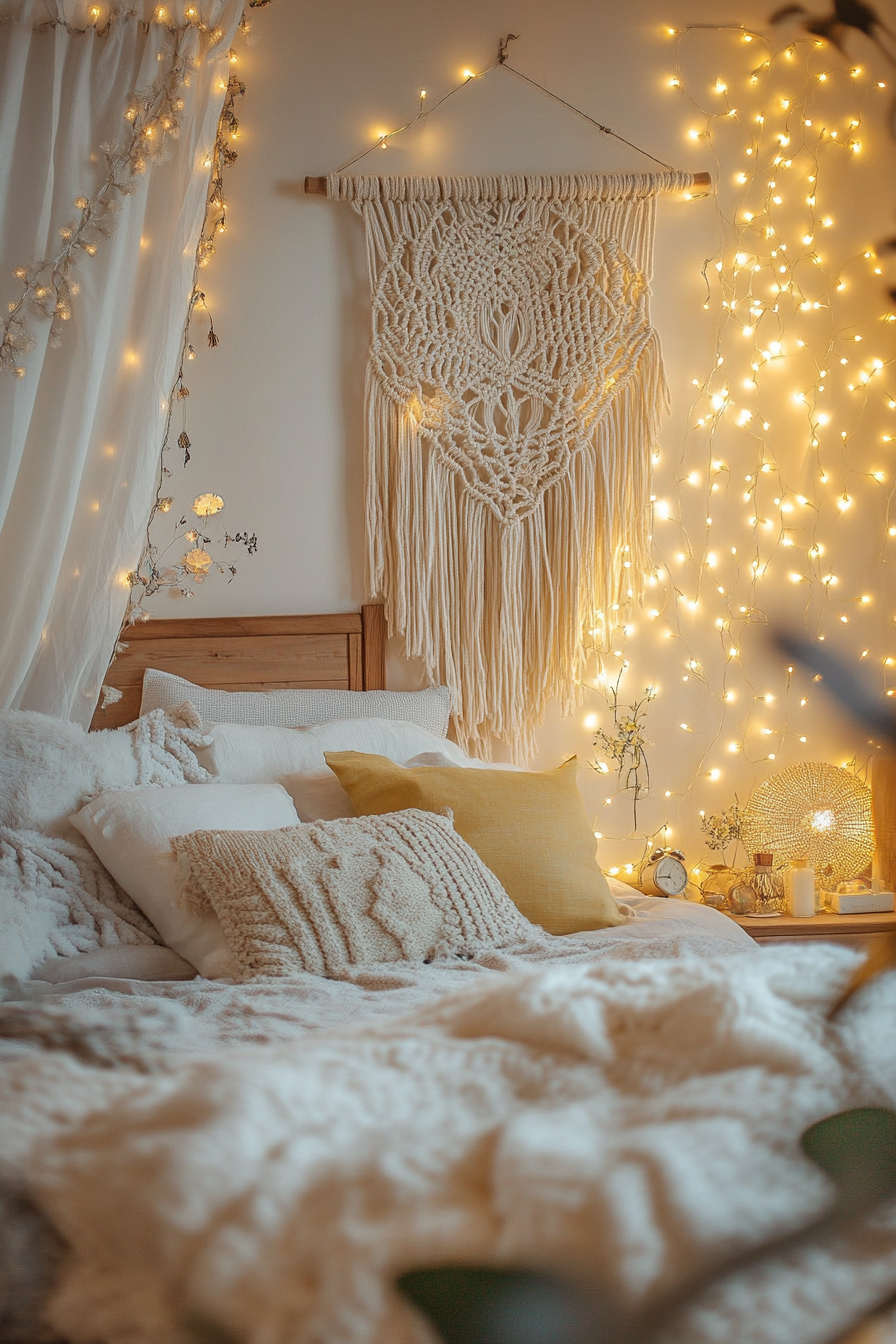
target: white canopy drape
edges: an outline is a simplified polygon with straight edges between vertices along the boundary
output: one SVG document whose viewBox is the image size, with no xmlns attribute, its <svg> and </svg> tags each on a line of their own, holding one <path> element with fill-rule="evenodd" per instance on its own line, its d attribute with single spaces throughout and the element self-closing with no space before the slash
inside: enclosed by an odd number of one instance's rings
<svg viewBox="0 0 896 1344">
<path fill-rule="evenodd" d="M 242 0 L 195 0 L 205 22 L 220 31 L 208 48 L 192 33 L 194 68 L 171 161 L 150 165 L 136 193 L 123 199 L 113 235 L 80 263 L 78 293 L 59 348 L 49 347 L 49 321 L 36 315 L 28 320 L 36 345 L 22 360 L 24 378 L 0 374 L 0 705 L 44 711 L 85 725 L 89 721 L 125 607 L 124 575 L 135 563 L 153 494 L 168 393 L 175 374 L 209 177 L 208 163 L 228 77 L 227 55 L 242 11 Z M 90 197 L 106 175 L 102 144 L 126 138 L 125 106 L 129 95 L 153 85 L 172 41 L 164 24 L 121 15 L 105 33 L 92 27 L 80 34 L 64 26 L 87 18 L 88 5 L 25 0 L 0 19 L 0 304 L 17 298 L 15 270 L 54 254 L 77 197 Z M 183 6 L 167 5 L 175 21 Z"/>
</svg>

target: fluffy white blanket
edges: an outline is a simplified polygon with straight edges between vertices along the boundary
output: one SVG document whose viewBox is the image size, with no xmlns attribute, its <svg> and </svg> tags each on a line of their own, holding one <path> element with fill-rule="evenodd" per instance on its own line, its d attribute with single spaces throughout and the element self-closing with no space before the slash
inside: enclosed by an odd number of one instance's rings
<svg viewBox="0 0 896 1344">
<path fill-rule="evenodd" d="M 157 710 L 123 729 L 88 734 L 76 726 L 33 712 L 0 711 L 0 975 L 24 976 L 47 957 L 68 956 L 107 947 L 161 942 L 156 932 L 68 822 L 69 815 L 106 788 L 209 782 L 212 777 L 200 766 L 192 749 L 208 742 L 193 706 L 186 704 L 173 711 Z"/>
<path fill-rule="evenodd" d="M 875 981 L 834 1023 L 827 1019 L 857 961 L 844 949 L 823 945 L 707 960 L 602 961 L 489 978 L 406 1016 L 313 1033 L 295 1041 L 173 1061 L 157 1074 L 95 1069 L 49 1053 L 8 1064 L 0 1097 L 0 1157 L 23 1170 L 39 1204 L 73 1249 L 50 1312 L 54 1323 L 74 1343 L 187 1344 L 189 1321 L 215 1322 L 244 1344 L 415 1344 L 432 1337 L 394 1291 L 394 1277 L 407 1269 L 449 1262 L 542 1266 L 584 1276 L 623 1303 L 641 1303 L 746 1248 L 813 1220 L 832 1200 L 831 1186 L 800 1152 L 798 1138 L 808 1124 L 848 1106 L 896 1102 L 896 1041 L 879 1027 L 896 1009 L 896 976 Z M 764 1268 L 707 1296 L 669 1336 L 669 1344 L 819 1344 L 896 1286 L 896 1212 L 887 1208 L 869 1228 Z"/>
</svg>

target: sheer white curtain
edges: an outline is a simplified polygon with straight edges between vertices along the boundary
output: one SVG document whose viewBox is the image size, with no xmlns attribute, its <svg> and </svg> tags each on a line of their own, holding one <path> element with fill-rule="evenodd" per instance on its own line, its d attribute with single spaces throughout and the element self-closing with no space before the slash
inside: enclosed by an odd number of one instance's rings
<svg viewBox="0 0 896 1344">
<path fill-rule="evenodd" d="M 123 576 L 135 563 L 154 490 L 167 396 L 174 378 L 209 176 L 208 163 L 228 76 L 228 53 L 241 13 L 243 0 L 194 0 L 205 21 L 220 31 L 208 48 L 191 32 L 193 68 L 171 161 L 150 165 L 135 194 L 124 197 L 114 230 L 79 266 L 80 287 L 59 348 L 49 347 L 49 321 L 36 315 L 28 319 L 36 345 L 22 360 L 23 379 L 0 373 L 0 705 L 44 711 L 85 725 L 90 719 L 127 599 Z M 118 18 L 105 35 L 93 28 L 81 35 L 44 19 L 89 22 L 89 1 L 23 0 L 0 18 L 0 304 L 17 298 L 16 270 L 58 252 L 60 231 L 77 214 L 73 202 L 96 191 L 106 173 L 102 144 L 126 138 L 125 106 L 130 94 L 153 85 L 172 41 L 164 26 L 135 16 Z M 184 10 L 168 4 L 172 20 Z"/>
</svg>

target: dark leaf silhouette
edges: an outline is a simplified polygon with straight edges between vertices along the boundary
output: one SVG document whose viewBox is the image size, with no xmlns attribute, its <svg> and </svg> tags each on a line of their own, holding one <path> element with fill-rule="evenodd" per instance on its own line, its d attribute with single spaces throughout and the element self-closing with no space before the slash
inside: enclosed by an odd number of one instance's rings
<svg viewBox="0 0 896 1344">
<path fill-rule="evenodd" d="M 881 44 L 880 33 L 893 37 L 875 9 L 861 0 L 835 0 L 833 7 L 828 13 L 809 17 L 801 24 L 807 33 L 829 42 L 839 50 L 844 51 L 844 40 L 850 29 L 860 32 L 877 44 L 892 61 L 890 54 Z M 796 15 L 805 15 L 809 12 L 802 5 L 790 4 L 777 9 L 770 17 L 770 23 L 778 23 Z"/>
<path fill-rule="evenodd" d="M 444 1344 L 658 1344 L 682 1313 L 698 1303 L 702 1295 L 723 1280 L 760 1266 L 775 1264 L 819 1241 L 839 1236 L 896 1194 L 896 1112 L 869 1106 L 846 1111 L 818 1121 L 801 1136 L 802 1151 L 829 1177 L 838 1192 L 834 1205 L 810 1225 L 762 1246 L 752 1247 L 640 1310 L 621 1310 L 610 1292 L 596 1284 L 589 1289 L 535 1269 L 444 1266 L 412 1271 L 401 1276 L 397 1287 L 432 1324 Z M 889 1305 L 886 1290 L 879 1305 Z"/>
</svg>

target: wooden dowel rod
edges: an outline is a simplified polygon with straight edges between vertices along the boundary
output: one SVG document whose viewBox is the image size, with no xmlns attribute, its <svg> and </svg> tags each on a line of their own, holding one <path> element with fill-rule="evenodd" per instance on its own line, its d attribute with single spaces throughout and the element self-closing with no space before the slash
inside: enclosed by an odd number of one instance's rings
<svg viewBox="0 0 896 1344">
<path fill-rule="evenodd" d="M 304 190 L 307 195 L 327 197 L 327 178 L 319 176 L 306 176 L 304 180 Z M 713 184 L 710 172 L 698 172 L 693 175 L 693 187 L 709 188 Z"/>
</svg>

